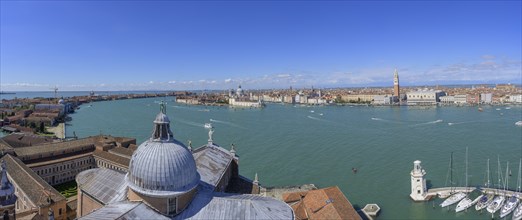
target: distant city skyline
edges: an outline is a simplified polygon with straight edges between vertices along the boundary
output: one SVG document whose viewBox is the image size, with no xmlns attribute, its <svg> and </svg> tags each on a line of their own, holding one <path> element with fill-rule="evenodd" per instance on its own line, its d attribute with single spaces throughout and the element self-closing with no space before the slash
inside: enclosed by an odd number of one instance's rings
<svg viewBox="0 0 522 220">
<path fill-rule="evenodd" d="M 242 2 L 228 1 L 224 2 L 114 1 L 107 2 L 95 1 L 68 2 L 64 1 L 0 1 L 0 91 L 49 91 L 56 86 L 62 91 L 173 90 L 208 90 L 236 88 L 240 83 L 245 89 L 300 88 L 313 86 L 317 88 L 393 86 L 394 68 L 398 70 L 401 86 L 428 85 L 522 83 L 522 5 L 521 1 L 393 2 L 366 2 L 350 1 L 346 2 L 272 1 Z"/>
</svg>

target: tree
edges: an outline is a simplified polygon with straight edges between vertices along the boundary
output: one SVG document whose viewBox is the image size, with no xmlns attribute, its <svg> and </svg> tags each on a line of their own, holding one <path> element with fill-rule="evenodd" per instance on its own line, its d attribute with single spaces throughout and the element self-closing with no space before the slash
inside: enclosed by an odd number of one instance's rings
<svg viewBox="0 0 522 220">
<path fill-rule="evenodd" d="M 41 133 L 44 133 L 45 131 L 45 127 L 43 122 L 40 122 L 40 124 L 39 129 Z"/>
</svg>

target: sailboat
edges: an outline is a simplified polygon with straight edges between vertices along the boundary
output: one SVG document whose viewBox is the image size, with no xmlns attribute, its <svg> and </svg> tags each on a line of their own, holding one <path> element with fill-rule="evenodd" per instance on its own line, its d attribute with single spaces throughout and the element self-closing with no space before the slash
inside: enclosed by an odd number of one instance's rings
<svg viewBox="0 0 522 220">
<path fill-rule="evenodd" d="M 478 197 L 477 194 L 474 189 L 473 192 L 465 196 L 465 198 L 460 201 L 457 205 L 455 211 L 458 212 L 463 211 L 474 205 L 478 202 L 481 197 L 479 193 Z M 468 189 L 468 148 L 466 148 L 466 189 Z M 469 197 L 473 195 L 472 194 L 476 197 L 473 199 L 472 199 Z"/>
<path fill-rule="evenodd" d="M 486 207 L 493 201 L 494 195 L 495 194 L 491 194 L 486 191 L 485 191 L 475 206 L 475 208 L 477 211 L 481 210 Z M 490 186 L 490 169 L 489 162 L 490 160 L 488 158 L 487 163 L 487 178 L 485 186 L 487 188 L 491 187 Z"/>
<path fill-rule="evenodd" d="M 463 199 L 466 195 L 466 194 L 462 192 L 459 192 L 452 194 L 444 201 L 439 205 L 442 207 L 444 207 L 452 205 L 458 202 Z M 453 184 L 452 173 L 453 173 L 452 169 L 452 158 L 453 153 L 452 152 L 450 159 L 450 183 L 452 188 L 453 188 Z"/>
<path fill-rule="evenodd" d="M 514 210 L 512 218 L 514 220 L 521 220 L 522 218 L 522 204 L 521 202 L 515 210 Z M 521 157 L 519 164 L 519 170 L 517 184 L 517 192 L 520 193 L 521 191 L 522 180 L 521 169 L 522 159 Z"/>
<path fill-rule="evenodd" d="M 502 218 L 506 216 L 512 212 L 517 206 L 519 202 L 519 200 L 515 194 L 513 194 L 507 201 L 505 205 L 502 208 L 500 212 L 500 218 Z M 506 176 L 506 189 L 509 189 L 509 179 L 508 179 L 510 175 L 508 176 Z M 520 162 L 519 164 L 519 171 L 520 169 Z"/>
<path fill-rule="evenodd" d="M 505 198 L 505 196 L 501 195 L 497 195 L 492 202 L 487 208 L 487 211 L 493 214 L 499 210 L 502 206 L 504 202 Z M 500 162 L 498 158 L 498 172 L 497 170 L 498 176 L 498 188 L 500 188 L 501 182 L 501 173 Z"/>
</svg>

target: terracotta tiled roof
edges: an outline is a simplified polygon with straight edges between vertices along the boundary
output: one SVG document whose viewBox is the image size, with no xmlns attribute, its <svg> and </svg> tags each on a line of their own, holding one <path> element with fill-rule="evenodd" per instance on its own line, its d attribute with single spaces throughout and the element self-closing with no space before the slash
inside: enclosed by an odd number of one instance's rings
<svg viewBox="0 0 522 220">
<path fill-rule="evenodd" d="M 121 147 L 117 147 L 110 150 L 109 149 L 109 153 L 112 153 L 120 156 L 129 158 L 130 159 L 134 151 L 134 150 L 127 148 Z"/>
<path fill-rule="evenodd" d="M 53 142 L 53 138 L 39 136 L 32 134 L 18 133 L 14 133 L 1 138 L 9 145 L 14 148 L 32 146 L 41 144 L 45 143 L 49 143 Z"/>
<path fill-rule="evenodd" d="M 351 204 L 337 186 L 332 187 L 304 192 L 287 193 L 283 195 L 283 200 L 288 203 L 294 203 L 291 205 L 294 210 L 297 219 L 311 219 L 309 220 L 318 219 L 361 219 Z"/>
<path fill-rule="evenodd" d="M 307 191 L 303 191 L 305 192 L 301 192 L 287 193 L 283 194 L 282 197 L 283 201 L 287 203 L 291 203 L 300 201 L 303 197 L 304 198 L 307 193 Z"/>
<path fill-rule="evenodd" d="M 111 161 L 117 164 L 125 167 L 128 168 L 130 161 L 130 159 L 125 157 L 124 157 L 114 154 L 104 151 L 96 150 L 93 155 L 96 157 L 98 157 L 106 160 Z"/>
<path fill-rule="evenodd" d="M 10 145 L 1 139 L 0 140 L 0 151 L 12 151 L 13 149 Z"/>
<path fill-rule="evenodd" d="M 86 138 L 82 139 L 61 142 L 55 143 L 50 143 L 42 144 L 35 146 L 19 148 L 16 148 L 15 151 L 18 157 L 32 157 L 38 158 L 40 154 L 50 153 L 51 151 L 55 155 L 65 154 L 73 152 L 82 151 L 90 149 L 94 150 L 94 144 L 91 138 Z"/>
<path fill-rule="evenodd" d="M 40 177 L 29 168 L 21 161 L 17 158 L 10 155 L 7 155 L 1 158 L 6 161 L 7 172 L 12 182 L 18 186 L 27 196 L 29 200 L 37 206 L 46 206 L 50 204 L 47 198 L 50 197 L 53 202 L 65 200 L 65 198 L 56 190 Z"/>
</svg>

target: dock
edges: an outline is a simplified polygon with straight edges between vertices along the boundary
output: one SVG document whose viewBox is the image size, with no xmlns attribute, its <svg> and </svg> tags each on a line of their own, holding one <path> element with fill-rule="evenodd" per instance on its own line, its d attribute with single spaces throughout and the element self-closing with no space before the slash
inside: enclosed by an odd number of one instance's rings
<svg viewBox="0 0 522 220">
<path fill-rule="evenodd" d="M 432 197 L 436 197 L 445 198 L 449 196 L 453 193 L 460 192 L 468 193 L 476 189 L 475 187 L 444 187 L 442 188 L 436 188 L 428 189 L 428 191 L 426 194 L 426 200 L 428 200 L 432 198 Z M 505 190 L 490 188 L 479 188 L 479 190 L 485 193 L 497 195 L 503 195 L 510 196 L 515 195 L 519 197 L 519 199 L 522 195 L 522 193 L 509 190 Z"/>
</svg>

